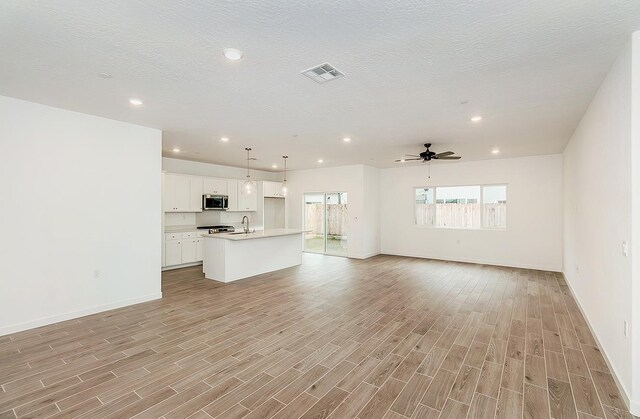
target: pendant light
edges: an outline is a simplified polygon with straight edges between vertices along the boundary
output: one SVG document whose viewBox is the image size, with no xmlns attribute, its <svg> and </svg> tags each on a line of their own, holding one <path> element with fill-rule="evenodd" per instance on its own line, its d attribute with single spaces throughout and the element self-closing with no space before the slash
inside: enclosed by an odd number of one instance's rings
<svg viewBox="0 0 640 419">
<path fill-rule="evenodd" d="M 250 172 L 250 159 L 251 161 L 250 154 L 251 148 L 244 148 L 247 152 L 247 172 L 246 179 L 243 183 L 241 187 L 241 193 L 245 195 L 251 195 L 256 193 L 256 188 L 255 184 L 251 181 Z"/>
<path fill-rule="evenodd" d="M 284 162 L 284 177 L 281 188 L 281 193 L 283 196 L 287 196 L 288 191 L 287 180 L 286 175 L 287 177 L 287 162 L 288 156 L 283 156 Z"/>
</svg>

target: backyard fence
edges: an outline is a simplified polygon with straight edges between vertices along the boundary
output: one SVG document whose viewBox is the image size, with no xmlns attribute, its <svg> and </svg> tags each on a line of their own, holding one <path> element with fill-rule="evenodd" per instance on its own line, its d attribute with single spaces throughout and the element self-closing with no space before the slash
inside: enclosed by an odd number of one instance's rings
<svg viewBox="0 0 640 419">
<path fill-rule="evenodd" d="M 327 233 L 329 236 L 346 237 L 347 233 L 347 204 L 331 204 L 327 206 Z M 324 230 L 324 205 L 321 203 L 307 203 L 305 206 L 305 230 L 311 230 L 312 232 L 308 234 L 322 235 Z"/>
<path fill-rule="evenodd" d="M 443 203 L 435 204 L 416 204 L 416 224 L 421 225 L 426 225 L 438 227 L 475 228 L 481 228 L 481 205 L 477 204 Z M 484 210 L 484 224 L 482 227 L 491 228 L 502 228 L 506 227 L 506 211 L 507 207 L 506 203 L 496 203 L 494 204 L 483 204 Z"/>
</svg>

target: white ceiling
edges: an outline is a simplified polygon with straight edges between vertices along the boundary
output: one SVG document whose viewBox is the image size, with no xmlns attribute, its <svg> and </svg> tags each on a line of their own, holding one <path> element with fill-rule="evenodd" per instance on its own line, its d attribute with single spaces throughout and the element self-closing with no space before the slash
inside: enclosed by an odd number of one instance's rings
<svg viewBox="0 0 640 419">
<path fill-rule="evenodd" d="M 421 144 L 430 139 L 433 151 L 455 150 L 466 160 L 493 158 L 491 147 L 500 147 L 500 157 L 560 153 L 601 81 L 633 30 L 640 29 L 640 1 L 626 0 L 332 1 L 270 0 L 234 1 L 152 0 L 64 0 L 53 2 L 3 0 L 0 5 L 0 94 L 162 129 L 165 155 L 242 167 L 245 146 L 253 146 L 257 167 L 268 169 L 288 153 L 290 168 L 316 167 L 321 157 L 325 166 L 360 163 L 392 168 L 395 157 L 422 151 Z M 302 70 L 329 61 L 347 76 L 321 85 L 300 74 Z M 246 55 L 240 62 L 228 62 L 220 52 L 227 47 L 240 48 Z M 136 109 L 127 102 L 130 97 L 140 97 L 145 105 Z M 485 117 L 478 125 L 468 121 L 476 113 Z M 98 77 L 101 71 L 114 75 L 109 80 Z M 174 146 L 184 150 L 178 156 L 170 151 Z M 231 139 L 227 144 L 219 141 L 221 135 Z M 353 139 L 349 144 L 341 142 L 345 135 Z"/>
</svg>

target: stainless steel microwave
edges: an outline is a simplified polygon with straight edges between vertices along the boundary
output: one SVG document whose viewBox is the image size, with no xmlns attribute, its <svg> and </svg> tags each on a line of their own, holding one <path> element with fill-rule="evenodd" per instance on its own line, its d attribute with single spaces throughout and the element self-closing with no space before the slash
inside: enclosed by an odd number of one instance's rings
<svg viewBox="0 0 640 419">
<path fill-rule="evenodd" d="M 228 195 L 203 195 L 202 200 L 202 206 L 203 210 L 228 210 Z"/>
</svg>

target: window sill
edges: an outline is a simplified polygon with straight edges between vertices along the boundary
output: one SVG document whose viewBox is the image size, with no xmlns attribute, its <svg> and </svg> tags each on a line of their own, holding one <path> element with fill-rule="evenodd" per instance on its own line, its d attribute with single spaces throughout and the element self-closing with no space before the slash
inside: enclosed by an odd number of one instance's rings
<svg viewBox="0 0 640 419">
<path fill-rule="evenodd" d="M 468 231 L 489 231 L 504 232 L 508 231 L 508 228 L 487 228 L 483 227 L 479 228 L 475 228 L 453 227 L 438 227 L 434 226 L 418 225 L 414 224 L 415 228 L 423 229 L 440 230 L 445 230 Z"/>
</svg>

